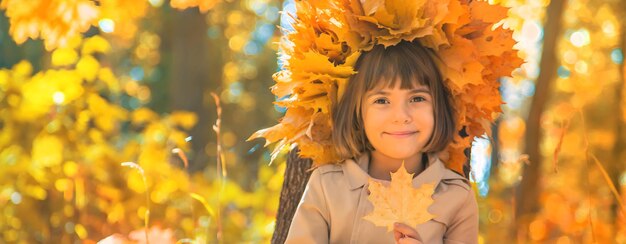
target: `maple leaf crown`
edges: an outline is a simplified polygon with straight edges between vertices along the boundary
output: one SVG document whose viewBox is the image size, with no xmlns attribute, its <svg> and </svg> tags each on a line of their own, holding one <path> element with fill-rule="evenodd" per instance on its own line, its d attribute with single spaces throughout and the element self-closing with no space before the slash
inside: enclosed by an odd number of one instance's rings
<svg viewBox="0 0 626 244">
<path fill-rule="evenodd" d="M 464 152 L 476 136 L 481 136 L 490 131 L 490 125 L 501 111 L 501 101 L 498 78 L 511 75 L 512 71 L 523 63 L 513 46 L 516 42 L 512 37 L 512 31 L 503 27 L 501 22 L 507 15 L 508 8 L 474 0 L 419 0 L 413 1 L 391 0 L 313 0 L 309 1 L 297 1 L 292 31 L 283 36 L 280 43 L 280 57 L 284 68 L 272 76 L 276 83 L 270 90 L 279 99 L 274 103 L 287 108 L 285 115 L 277 125 L 255 132 L 249 139 L 264 137 L 267 145 L 278 142 L 272 154 L 272 161 L 284 146 L 298 144 L 300 157 L 311 158 L 315 165 L 340 162 L 345 159 L 339 156 L 331 139 L 332 127 L 331 117 L 332 109 L 344 92 L 346 85 L 355 74 L 355 64 L 363 52 L 371 51 L 377 44 L 387 47 L 396 45 L 402 41 L 417 42 L 434 52 L 438 58 L 434 59 L 442 76 L 444 85 L 450 93 L 454 112 L 456 132 L 463 131 L 465 136 L 455 133 L 454 140 L 442 152 L 447 153 L 446 167 L 462 173 L 462 166 L 466 160 Z"/>
</svg>

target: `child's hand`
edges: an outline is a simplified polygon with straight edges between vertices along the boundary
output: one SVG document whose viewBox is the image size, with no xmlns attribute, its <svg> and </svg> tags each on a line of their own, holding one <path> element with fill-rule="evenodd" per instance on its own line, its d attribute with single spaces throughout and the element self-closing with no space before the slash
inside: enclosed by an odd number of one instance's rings
<svg viewBox="0 0 626 244">
<path fill-rule="evenodd" d="M 421 243 L 419 235 L 415 229 L 405 224 L 398 222 L 394 224 L 394 238 L 397 244 L 421 244 Z"/>
</svg>

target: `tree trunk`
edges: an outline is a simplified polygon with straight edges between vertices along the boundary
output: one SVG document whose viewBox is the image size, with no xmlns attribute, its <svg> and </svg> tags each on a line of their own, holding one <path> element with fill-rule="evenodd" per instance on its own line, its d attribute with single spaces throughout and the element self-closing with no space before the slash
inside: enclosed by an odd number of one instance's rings
<svg viewBox="0 0 626 244">
<path fill-rule="evenodd" d="M 298 149 L 296 147 L 290 151 L 287 162 L 287 166 L 285 171 L 284 180 L 280 196 L 279 206 L 276 221 L 275 231 L 273 235 L 271 243 L 274 244 L 281 244 L 285 242 L 293 216 L 303 194 L 306 185 L 311 174 L 310 168 L 311 170 L 312 161 L 309 159 L 303 159 L 298 157 Z"/>
<path fill-rule="evenodd" d="M 562 15 L 565 3 L 565 0 L 552 0 L 547 8 L 546 19 L 544 27 L 544 37 L 543 50 L 540 65 L 541 72 L 536 81 L 536 91 L 532 101 L 527 123 L 526 142 L 525 147 L 528 154 L 530 163 L 524 166 L 522 179 L 517 191 L 516 220 L 516 229 L 522 236 L 529 222 L 539 210 L 538 200 L 541 190 L 538 184 L 541 176 L 541 167 L 542 169 L 541 155 L 539 147 L 542 138 L 541 127 L 541 117 L 545 108 L 549 93 L 551 84 L 555 78 L 557 67 L 557 61 L 556 57 L 557 43 L 560 36 L 562 24 Z"/>
<path fill-rule="evenodd" d="M 205 91 L 213 91 L 219 84 L 219 80 L 209 74 L 219 73 L 221 69 L 214 63 L 222 61 L 220 51 L 212 46 L 220 46 L 208 38 L 206 34 L 207 27 L 205 15 L 200 13 L 196 7 L 182 11 L 174 10 L 168 10 L 169 23 L 164 31 L 162 48 L 166 56 L 171 54 L 166 73 L 167 85 L 168 97 L 169 103 L 160 107 L 169 107 L 169 111 L 182 110 L 194 112 L 198 117 L 197 123 L 190 131 L 192 150 L 187 153 L 190 164 L 188 170 L 193 172 L 203 169 L 209 160 L 204 148 L 209 141 L 212 131 L 211 127 L 215 122 L 215 105 L 204 101 L 213 101 L 205 98 Z"/>
</svg>

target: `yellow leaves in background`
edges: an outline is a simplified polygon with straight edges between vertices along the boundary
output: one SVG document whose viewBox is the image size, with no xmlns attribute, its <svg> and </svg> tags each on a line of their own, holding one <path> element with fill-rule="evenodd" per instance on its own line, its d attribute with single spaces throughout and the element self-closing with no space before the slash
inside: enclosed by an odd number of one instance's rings
<svg viewBox="0 0 626 244">
<path fill-rule="evenodd" d="M 137 161 L 145 171 L 149 190 L 150 200 L 157 206 L 152 205 L 149 212 L 164 213 L 166 208 L 177 213 L 173 218 L 164 220 L 174 222 L 186 220 L 186 227 L 180 227 L 186 233 L 192 233 L 196 227 L 191 216 L 192 205 L 172 204 L 175 195 L 182 195 L 189 191 L 191 179 L 185 171 L 171 165 L 173 147 L 188 150 L 187 134 L 183 130 L 192 128 L 198 120 L 194 113 L 182 111 L 163 116 L 147 108 L 129 111 L 115 101 L 122 91 L 120 81 L 109 67 L 103 67 L 93 54 L 108 52 L 111 47 L 105 39 L 98 35 L 87 39 L 74 38 L 67 46 L 56 49 L 51 56 L 53 68 L 33 73 L 33 67 L 26 61 L 19 62 L 11 69 L 0 69 L 0 103 L 9 105 L 0 107 L 0 163 L 5 170 L 0 176 L 0 190 L 6 186 L 3 182 L 18 186 L 14 192 L 1 192 L 0 209 L 4 212 L 21 212 L 46 200 L 46 205 L 32 214 L 13 214 L 29 225 L 47 225 L 51 228 L 62 228 L 67 224 L 72 224 L 71 232 L 52 236 L 48 233 L 43 233 L 43 240 L 56 242 L 69 235 L 77 236 L 83 240 L 103 238 L 102 227 L 106 226 L 126 234 L 143 225 L 146 209 L 145 187 L 141 175 L 134 173 L 123 174 L 120 162 Z M 19 234 L 18 239 L 29 238 L 32 233 L 30 228 L 13 229 L 0 221 L 0 229 L 12 231 Z M 201 183 L 207 179 L 198 178 Z"/>
<path fill-rule="evenodd" d="M 96 126 L 104 132 L 107 133 L 111 133 L 115 127 L 118 122 L 126 119 L 127 115 L 127 111 L 117 105 L 111 104 L 105 100 L 101 97 L 95 94 L 90 94 L 87 98 L 88 107 L 91 113 L 98 116 L 94 116 Z"/>
<path fill-rule="evenodd" d="M 217 4 L 222 1 L 220 0 L 171 0 L 170 3 L 171 7 L 176 9 L 180 9 L 181 10 L 193 7 L 198 7 L 200 11 L 200 12 L 204 13 L 211 9 Z"/>
<path fill-rule="evenodd" d="M 175 111 L 168 117 L 172 124 L 180 126 L 185 129 L 191 129 L 197 122 L 197 115 L 191 112 L 181 111 Z"/>
<path fill-rule="evenodd" d="M 24 187 L 24 194 L 38 200 L 45 200 L 48 195 L 47 190 L 42 187 L 39 185 L 28 185 Z"/>
<path fill-rule="evenodd" d="M 435 216 L 428 212 L 428 209 L 433 202 L 432 195 L 436 184 L 423 184 L 418 189 L 414 188 L 412 184 L 413 174 L 409 174 L 406 169 L 403 163 L 396 173 L 391 173 L 391 181 L 389 186 L 385 186 L 381 183 L 371 178 L 368 179 L 370 194 L 367 199 L 373 204 L 374 210 L 363 218 L 375 224 L 376 226 L 387 227 L 387 231 L 391 231 L 395 222 L 400 222 L 408 225 L 414 228 L 418 225 L 431 219 Z"/>
<path fill-rule="evenodd" d="M 55 50 L 52 54 L 52 59 L 51 61 L 53 66 L 62 66 L 71 65 L 75 64 L 78 59 L 78 54 L 74 49 L 65 47 L 63 48 L 59 48 Z"/>
<path fill-rule="evenodd" d="M 146 191 L 146 187 L 144 184 L 143 180 L 142 175 L 135 172 L 131 172 L 127 174 L 126 175 L 126 181 L 127 185 L 126 186 L 131 190 L 135 192 L 140 194 L 144 194 Z"/>
<path fill-rule="evenodd" d="M 131 113 L 131 121 L 134 125 L 138 125 L 152 121 L 153 121 L 158 118 L 158 115 L 153 111 L 147 108 L 142 107 L 136 110 Z"/>
<path fill-rule="evenodd" d="M 181 131 L 178 127 L 188 130 L 192 128 L 197 122 L 197 116 L 191 112 L 183 111 L 176 111 L 169 115 L 161 117 L 149 109 L 145 108 L 140 108 L 130 113 L 130 122 L 135 126 L 141 126 L 145 127 L 142 132 L 143 138 L 140 145 L 142 149 L 138 152 L 137 163 L 142 166 L 148 171 L 152 170 L 159 171 L 163 171 L 165 166 L 169 169 L 170 165 L 164 166 L 160 164 L 168 162 L 172 155 L 171 149 L 175 148 L 179 148 L 185 151 L 190 147 L 186 140 L 188 136 L 185 132 Z M 167 172 L 172 173 L 168 170 Z"/>
<path fill-rule="evenodd" d="M 59 165 L 63 159 L 63 144 L 61 140 L 57 137 L 53 135 L 41 134 L 35 138 L 33 142 L 32 157 L 32 161 L 33 167 L 42 168 Z"/>
<path fill-rule="evenodd" d="M 16 109 L 12 110 L 17 120 L 26 121 L 36 120 L 51 112 L 51 108 L 56 104 L 61 105 L 68 104 L 83 94 L 82 80 L 75 71 L 67 70 L 49 70 L 42 73 L 38 73 L 29 80 L 20 84 L 15 84 L 17 88 L 21 91 L 20 97 L 15 100 L 19 101 L 15 105 Z"/>
<path fill-rule="evenodd" d="M 66 47 L 72 38 L 78 37 L 92 26 L 96 26 L 107 22 L 104 32 L 109 33 L 126 40 L 133 38 L 137 31 L 137 22 L 146 15 L 149 7 L 149 1 L 143 0 L 102 0 L 95 2 L 91 0 L 31 0 L 27 1 L 17 0 L 2 0 L 0 4 L 0 9 L 5 10 L 10 22 L 10 28 L 9 32 L 17 44 L 23 43 L 29 38 L 34 39 L 43 38 L 46 50 L 50 51 L 60 47 Z M 191 7 L 199 7 L 200 11 L 206 12 L 220 2 L 219 0 L 172 0 L 170 3 L 173 8 L 184 9 Z"/>
<path fill-rule="evenodd" d="M 226 238 L 256 242 L 270 239 L 284 168 L 279 173 L 268 167 L 262 179 L 247 186 L 228 179 L 227 193 L 223 199 L 217 199 L 221 184 L 209 177 L 179 168 L 177 155 L 172 153 L 172 147 L 180 148 L 191 157 L 196 158 L 205 151 L 194 152 L 190 150 L 189 137 L 185 131 L 194 127 L 198 120 L 195 114 L 183 111 L 162 115 L 144 107 L 135 111 L 126 108 L 135 107 L 136 97 L 143 106 L 150 98 L 150 87 L 138 81 L 130 81 L 125 77 L 119 79 L 107 62 L 111 57 L 96 54 L 109 52 L 112 46 L 103 37 L 75 38 L 90 27 L 100 26 L 100 33 L 108 37 L 135 37 L 136 26 L 130 26 L 150 10 L 148 5 L 157 1 L 133 0 L 84 0 L 21 1 L 1 0 L 2 9 L 9 9 L 5 13 L 30 5 L 36 6 L 62 4 L 68 9 L 66 18 L 73 24 L 83 24 L 87 28 L 69 30 L 59 36 L 42 33 L 25 38 L 43 39 L 52 60 L 38 60 L 47 70 L 35 70 L 26 60 L 10 69 L 0 69 L 0 103 L 9 105 L 0 107 L 0 164 L 3 171 L 0 178 L 0 212 L 9 213 L 0 217 L 0 227 L 7 242 L 38 241 L 60 243 L 70 240 L 89 243 L 99 240 L 113 232 L 122 233 L 123 241 L 141 241 L 143 230 L 136 231 L 146 220 L 144 213 L 150 210 L 150 226 L 161 225 L 176 229 L 149 228 L 150 238 L 160 238 L 152 243 L 177 240 L 204 243 L 214 240 L 215 219 L 198 204 L 196 199 L 205 199 L 205 206 L 213 206 L 221 200 Z M 133 54 L 152 63 L 159 62 L 159 36 L 147 32 L 137 36 L 142 45 Z M 41 19 L 46 13 L 39 11 L 21 11 L 22 16 L 38 21 L 29 25 L 10 25 L 19 31 L 42 30 L 39 26 L 50 25 L 50 19 Z M 145 170 L 150 205 L 145 205 L 145 189 L 141 176 L 120 166 L 123 161 L 137 161 Z M 72 11 L 83 3 L 90 3 L 98 14 L 89 21 Z M 207 1 L 191 1 L 205 11 Z M 231 133 L 223 141 L 236 141 L 236 137 Z M 21 221 L 21 226 L 11 219 Z M 9 21 L 16 21 L 12 14 Z"/>
<path fill-rule="evenodd" d="M 23 43 L 29 38 L 34 39 L 43 38 L 46 50 L 50 51 L 59 47 L 68 48 L 72 39 L 78 38 L 92 26 L 97 25 L 104 20 L 112 23 L 112 34 L 125 39 L 129 39 L 135 36 L 137 29 L 136 21 L 145 16 L 149 6 L 146 0 L 103 0 L 96 2 L 89 0 L 31 0 L 27 1 L 17 0 L 3 0 L 0 4 L 0 9 L 6 10 L 6 15 L 11 23 L 9 32 L 17 44 Z"/>
<path fill-rule="evenodd" d="M 137 22 L 146 15 L 149 9 L 149 1 L 143 0 L 99 0 L 99 7 L 100 15 L 98 16 L 99 21 L 109 21 L 113 23 L 113 29 L 111 34 L 117 37 L 128 40 L 136 36 L 137 30 Z"/>
<path fill-rule="evenodd" d="M 107 53 L 111 48 L 108 41 L 102 37 L 97 35 L 86 39 L 84 41 L 79 37 L 72 39 L 76 44 L 58 48 L 52 52 L 52 66 L 67 66 L 76 64 L 76 69 L 83 77 L 89 81 L 93 81 L 95 78 L 100 67 L 99 62 L 91 55 L 95 53 Z M 82 41 L 81 57 L 80 59 L 76 50 L 80 45 Z M 78 61 L 78 64 L 75 63 Z"/>
<path fill-rule="evenodd" d="M 120 83 L 113 73 L 111 69 L 108 67 L 101 67 L 98 74 L 98 79 L 102 81 L 111 92 L 115 93 L 119 93 L 121 88 L 120 87 Z"/>
<path fill-rule="evenodd" d="M 101 36 L 97 35 L 96 35 L 85 40 L 82 46 L 81 53 L 83 55 L 90 55 L 96 53 L 107 53 L 109 52 L 111 48 L 109 42 Z"/>
<path fill-rule="evenodd" d="M 7 89 L 7 85 L 9 78 L 9 72 L 5 70 L 0 70 L 0 91 L 4 91 Z M 0 95 L 3 96 L 4 96 L 4 94 Z"/>
<path fill-rule="evenodd" d="M 97 77 L 100 66 L 99 62 L 93 57 L 88 55 L 87 56 L 83 56 L 78 62 L 76 65 L 76 70 L 86 81 L 91 82 Z"/>
<path fill-rule="evenodd" d="M 109 48 L 109 43 L 98 35 L 85 40 L 83 46 L 83 54 L 80 58 L 75 48 L 80 47 L 80 38 L 74 40 L 79 42 L 63 48 L 56 49 L 52 54 L 52 66 L 67 67 L 59 70 L 52 69 L 39 72 L 30 78 L 32 67 L 28 62 L 23 61 L 14 66 L 11 71 L 7 70 L 0 71 L 0 84 L 6 84 L 2 87 L 18 91 L 7 98 L 9 105 L 15 108 L 12 112 L 16 119 L 22 121 L 30 121 L 42 118 L 45 114 L 52 114 L 54 106 L 62 106 L 70 104 L 84 94 L 83 80 L 92 82 L 100 76 L 111 90 L 120 90 L 117 81 L 111 71 L 107 68 L 100 71 L 100 65 L 97 59 L 87 54 L 98 52 L 106 52 Z M 118 110 L 113 109 L 112 116 L 123 118 Z M 101 121 L 103 128 L 111 128 Z M 92 103 L 97 103 L 96 98 L 91 98 Z M 76 69 L 70 69 L 73 64 L 76 64 Z M 104 106 L 100 103 L 94 106 Z M 99 109 L 107 109 L 107 106 Z M 106 110 L 99 110 L 100 113 Z"/>
<path fill-rule="evenodd" d="M 51 50 L 59 46 L 63 47 L 67 45 L 70 39 L 80 35 L 80 33 L 87 31 L 99 13 L 98 9 L 94 1 L 86 0 L 32 0 L 28 1 L 16 0 L 3 0 L 0 4 L 0 9 L 5 10 L 10 22 L 10 27 L 9 32 L 17 44 L 21 44 L 29 38 L 35 39 L 40 38 L 44 40 L 45 48 Z"/>
<path fill-rule="evenodd" d="M 33 69 L 32 65 L 26 60 L 22 60 L 16 64 L 9 70 L 5 69 L 0 69 L 0 90 L 4 92 L 0 95 L 3 96 L 7 95 L 6 91 L 14 86 L 14 84 L 21 84 L 31 76 Z M 12 96 L 8 95 L 10 97 L 6 98 L 10 106 L 16 106 L 19 101 L 18 96 Z"/>
<path fill-rule="evenodd" d="M 31 64 L 28 61 L 22 60 L 13 67 L 12 69 L 14 77 L 18 79 L 21 78 L 23 79 L 24 77 L 29 76 L 32 74 L 33 68 Z"/>
<path fill-rule="evenodd" d="M 177 129 L 178 126 L 186 130 L 193 128 L 197 122 L 197 117 L 194 113 L 185 111 L 176 111 L 169 115 L 162 118 L 150 109 L 144 108 L 140 108 L 131 112 L 130 120 L 133 125 L 138 126 L 146 125 L 144 132 L 147 138 L 144 141 L 144 145 L 155 144 L 155 147 L 148 147 L 157 149 L 163 147 L 168 142 L 174 143 L 173 147 L 187 149 L 188 147 L 186 139 L 187 138 L 187 134 Z M 157 152 L 146 152 L 141 153 L 139 162 L 150 162 L 154 160 L 164 160 L 168 154 L 168 152 L 163 153 Z"/>
</svg>

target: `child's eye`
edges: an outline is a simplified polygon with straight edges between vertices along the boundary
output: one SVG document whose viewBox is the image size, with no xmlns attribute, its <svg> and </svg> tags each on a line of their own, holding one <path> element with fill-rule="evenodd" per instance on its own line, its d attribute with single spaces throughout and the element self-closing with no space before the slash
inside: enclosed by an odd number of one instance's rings
<svg viewBox="0 0 626 244">
<path fill-rule="evenodd" d="M 375 100 L 374 103 L 375 104 L 388 104 L 389 102 L 389 101 L 383 98 L 379 98 Z"/>
<path fill-rule="evenodd" d="M 415 97 L 411 98 L 411 102 L 422 102 L 427 100 L 423 97 L 419 96 L 417 97 Z"/>
</svg>

